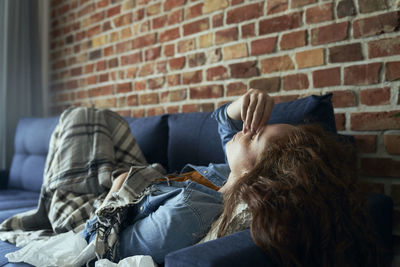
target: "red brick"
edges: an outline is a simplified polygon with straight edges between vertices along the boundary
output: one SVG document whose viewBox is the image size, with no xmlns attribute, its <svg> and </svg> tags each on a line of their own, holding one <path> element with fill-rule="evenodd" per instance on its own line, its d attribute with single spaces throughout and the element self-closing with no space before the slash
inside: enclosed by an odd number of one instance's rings
<svg viewBox="0 0 400 267">
<path fill-rule="evenodd" d="M 338 18 L 341 18 L 349 16 L 353 16 L 356 14 L 356 10 L 353 0 L 343 0 L 339 2 L 336 9 Z"/>
<path fill-rule="evenodd" d="M 325 4 L 309 8 L 307 8 L 305 16 L 306 16 L 306 23 L 308 24 L 312 24 L 327 21 L 333 20 L 333 7 L 332 3 L 327 3 Z"/>
<path fill-rule="evenodd" d="M 261 20 L 259 23 L 259 33 L 260 35 L 273 33 L 293 29 L 300 27 L 301 23 L 302 15 L 300 12 L 295 12 L 297 13 L 293 13 L 284 15 L 277 17 Z"/>
<path fill-rule="evenodd" d="M 332 100 L 333 107 L 336 108 L 349 107 L 356 106 L 357 104 L 356 100 L 356 96 L 354 92 L 350 90 L 346 90 L 342 91 L 335 91 L 331 93 L 333 93 Z"/>
<path fill-rule="evenodd" d="M 400 117 L 395 117 L 396 113 L 400 112 L 400 110 L 396 111 L 382 112 L 373 112 L 351 113 L 351 129 L 357 131 L 366 131 L 383 130 L 387 130 L 394 129 L 392 130 L 400 129 Z"/>
<path fill-rule="evenodd" d="M 329 62 L 333 63 L 344 62 L 356 61 L 363 60 L 364 58 L 362 54 L 362 50 L 361 43 L 355 43 L 353 44 L 349 44 L 332 47 L 329 48 Z"/>
<path fill-rule="evenodd" d="M 134 90 L 137 91 L 142 91 L 146 89 L 146 83 L 143 81 L 136 81 L 134 84 Z"/>
<path fill-rule="evenodd" d="M 292 90 L 305 89 L 309 88 L 309 83 L 307 75 L 303 73 L 300 73 L 296 74 L 290 75 L 283 77 L 283 90 Z"/>
<path fill-rule="evenodd" d="M 398 133 L 389 133 L 384 135 L 384 145 L 387 152 L 392 155 L 399 155 L 400 153 L 400 134 Z"/>
<path fill-rule="evenodd" d="M 115 27 L 119 27 L 130 24 L 133 22 L 132 14 L 130 13 L 126 14 L 125 14 L 118 17 L 113 20 L 114 22 Z"/>
<path fill-rule="evenodd" d="M 178 9 L 180 10 L 176 10 L 170 13 L 168 17 L 168 25 L 171 25 L 179 23 L 183 21 L 183 9 Z"/>
<path fill-rule="evenodd" d="M 89 85 L 96 84 L 97 82 L 97 76 L 95 75 L 91 76 L 90 76 L 86 78 L 86 84 Z"/>
<path fill-rule="evenodd" d="M 355 135 L 356 146 L 357 152 L 362 153 L 376 153 L 377 145 L 377 136 L 375 135 Z"/>
<path fill-rule="evenodd" d="M 346 120 L 345 114 L 340 113 L 338 114 L 333 114 L 335 115 L 335 119 L 336 127 L 338 131 L 342 131 L 345 130 Z"/>
<path fill-rule="evenodd" d="M 85 74 L 90 73 L 92 73 L 94 70 L 94 64 L 89 64 L 85 66 L 84 71 Z"/>
<path fill-rule="evenodd" d="M 387 62 L 386 65 L 386 81 L 392 81 L 400 79 L 400 61 L 396 61 L 398 62 Z"/>
<path fill-rule="evenodd" d="M 132 54 L 124 56 L 121 57 L 121 64 L 122 66 L 131 64 L 135 64 L 141 62 L 142 62 L 142 54 L 141 52 L 137 52 Z"/>
<path fill-rule="evenodd" d="M 204 3 L 199 3 L 197 4 L 192 6 L 188 8 L 186 8 L 185 17 L 186 20 L 194 18 L 199 16 L 203 14 L 203 7 Z"/>
<path fill-rule="evenodd" d="M 107 21 L 103 23 L 102 28 L 102 32 L 104 32 L 108 31 L 112 29 L 112 26 L 110 21 Z"/>
<path fill-rule="evenodd" d="M 113 7 L 108 9 L 107 12 L 107 16 L 108 18 L 114 16 L 118 14 L 120 14 L 121 10 L 121 6 L 119 5 Z"/>
<path fill-rule="evenodd" d="M 194 87 L 190 88 L 190 99 L 206 99 L 222 97 L 223 95 L 223 86 L 221 85 L 210 85 L 206 86 Z"/>
<path fill-rule="evenodd" d="M 165 78 L 163 77 L 160 77 L 156 78 L 152 78 L 147 80 L 149 90 L 150 89 L 158 89 L 162 87 L 163 87 L 163 86 L 165 82 Z"/>
<path fill-rule="evenodd" d="M 78 80 L 71 80 L 67 82 L 66 87 L 68 89 L 74 89 L 78 88 L 79 84 L 78 86 Z"/>
<path fill-rule="evenodd" d="M 144 109 L 139 109 L 137 110 L 133 110 L 132 113 L 133 113 L 133 117 L 137 118 L 142 117 L 144 117 Z"/>
<path fill-rule="evenodd" d="M 183 40 L 178 42 L 178 52 L 181 53 L 192 51 L 196 49 L 196 40 L 194 39 L 186 39 L 188 40 Z"/>
<path fill-rule="evenodd" d="M 372 41 L 368 43 L 368 47 L 369 55 L 370 58 L 384 57 L 396 55 L 400 54 L 400 37 L 395 37 L 393 38 L 389 38 Z"/>
<path fill-rule="evenodd" d="M 70 74 L 71 72 L 71 76 L 78 76 L 82 74 L 82 67 L 78 67 L 71 69 Z"/>
<path fill-rule="evenodd" d="M 90 60 L 94 60 L 100 58 L 101 56 L 101 51 L 102 53 L 101 49 L 97 50 L 96 50 L 89 53 L 89 58 Z"/>
<path fill-rule="evenodd" d="M 138 67 L 129 67 L 131 68 L 127 68 L 126 71 L 126 78 L 135 78 L 138 70 Z"/>
<path fill-rule="evenodd" d="M 105 82 L 109 81 L 109 73 L 106 73 L 99 75 L 99 82 Z"/>
<path fill-rule="evenodd" d="M 223 54 L 224 60 L 228 60 L 233 59 L 248 57 L 248 50 L 247 43 L 237 43 L 232 45 L 226 46 L 223 49 Z"/>
<path fill-rule="evenodd" d="M 101 0 L 97 2 L 97 8 L 103 8 L 109 5 L 109 0 Z"/>
<path fill-rule="evenodd" d="M 161 3 L 156 3 L 151 5 L 146 8 L 146 15 L 147 17 L 156 15 L 160 14 L 161 10 Z"/>
<path fill-rule="evenodd" d="M 202 82 L 202 70 L 198 70 L 200 71 L 195 71 L 183 73 L 182 76 L 182 83 L 185 84 L 189 84 L 198 83 Z"/>
<path fill-rule="evenodd" d="M 384 88 L 368 89 L 360 91 L 360 96 L 361 104 L 372 106 L 373 105 L 382 105 L 389 104 L 390 102 L 390 97 L 391 93 L 390 91 L 390 87 L 386 87 Z"/>
<path fill-rule="evenodd" d="M 283 55 L 285 56 L 281 56 L 270 58 L 265 59 L 261 61 L 261 70 L 264 74 L 282 71 L 294 69 L 295 67 L 293 62 L 289 56 L 287 55 Z"/>
<path fill-rule="evenodd" d="M 381 67 L 381 63 L 370 63 L 372 64 L 359 65 L 347 67 L 344 70 L 344 84 L 347 85 L 362 85 L 375 84 L 379 82 L 379 74 Z"/>
<path fill-rule="evenodd" d="M 283 35 L 281 39 L 280 44 L 281 49 L 285 50 L 289 49 L 293 49 L 293 48 L 305 46 L 307 43 L 306 38 L 306 34 L 307 34 L 306 30 L 300 30 L 302 31 L 292 32 L 288 33 Z"/>
<path fill-rule="evenodd" d="M 287 10 L 288 8 L 288 0 L 271 0 L 267 1 L 267 14 L 274 14 L 283 12 Z"/>
<path fill-rule="evenodd" d="M 130 106 L 138 106 L 138 104 L 139 100 L 137 95 L 131 95 L 127 96 L 127 105 Z"/>
<path fill-rule="evenodd" d="M 110 56 L 114 54 L 114 46 L 111 46 L 104 48 L 104 56 Z"/>
<path fill-rule="evenodd" d="M 118 65 L 118 58 L 115 58 L 108 60 L 108 68 L 113 68 L 118 67 L 119 63 Z"/>
<path fill-rule="evenodd" d="M 233 82 L 235 83 L 230 83 L 227 85 L 226 92 L 226 96 L 238 96 L 242 95 L 247 91 L 247 87 L 244 83 L 240 82 Z"/>
<path fill-rule="evenodd" d="M 154 63 L 150 63 L 146 64 L 142 65 L 142 66 L 139 72 L 139 76 L 144 77 L 142 76 L 147 76 L 154 73 L 154 67 L 155 67 Z"/>
<path fill-rule="evenodd" d="M 257 89 L 264 90 L 269 93 L 276 92 L 278 92 L 280 88 L 280 77 L 272 77 L 270 78 L 263 78 L 259 79 L 251 80 L 249 85 L 251 89 Z"/>
<path fill-rule="evenodd" d="M 194 112 L 198 112 L 199 110 L 199 106 L 196 104 L 187 104 L 182 106 L 182 111 L 183 113 Z"/>
<path fill-rule="evenodd" d="M 90 4 L 86 6 L 79 10 L 77 14 L 79 18 L 80 17 L 81 17 L 88 14 L 93 12 L 95 10 L 95 6 L 94 4 Z M 110 11 L 113 12 L 115 11 Z"/>
<path fill-rule="evenodd" d="M 173 86 L 180 85 L 181 75 L 179 74 L 172 74 L 167 76 L 167 82 L 168 86 Z"/>
<path fill-rule="evenodd" d="M 183 35 L 185 36 L 197 33 L 209 29 L 209 20 L 208 18 L 204 18 L 204 19 L 199 20 L 189 23 L 183 25 Z"/>
<path fill-rule="evenodd" d="M 164 27 L 166 25 L 168 17 L 166 16 L 168 15 L 164 15 L 153 19 L 152 21 L 153 29 L 158 29 Z"/>
<path fill-rule="evenodd" d="M 217 66 L 215 67 L 214 67 L 207 69 L 207 81 L 223 80 L 229 77 L 228 76 L 227 68 L 223 66 Z"/>
<path fill-rule="evenodd" d="M 332 68 L 330 69 L 326 69 L 314 71 L 312 74 L 313 76 L 313 84 L 315 88 L 325 87 L 330 86 L 340 85 L 340 68 Z"/>
<path fill-rule="evenodd" d="M 185 89 L 180 89 L 182 90 L 168 91 L 163 93 L 161 97 L 161 102 L 172 102 L 183 101 L 187 99 L 187 90 Z"/>
<path fill-rule="evenodd" d="M 132 90 L 132 84 L 130 82 L 126 82 L 128 83 L 117 84 L 117 93 L 122 93 L 131 92 Z"/>
<path fill-rule="evenodd" d="M 185 0 L 166 0 L 164 3 L 164 11 L 167 11 L 179 6 L 181 6 L 185 4 Z"/>
<path fill-rule="evenodd" d="M 255 36 L 255 23 L 248 23 L 250 24 L 243 25 L 241 29 L 242 29 L 242 38 L 246 38 Z"/>
<path fill-rule="evenodd" d="M 126 52 L 131 50 L 131 41 L 124 41 L 126 42 L 119 43 L 116 45 L 116 49 L 117 53 L 121 53 Z"/>
<path fill-rule="evenodd" d="M 158 104 L 159 103 L 158 94 L 159 93 L 150 93 L 148 94 L 143 94 L 139 96 L 139 101 L 140 105 Z"/>
<path fill-rule="evenodd" d="M 169 41 L 174 40 L 180 37 L 179 28 L 179 27 L 171 29 L 165 31 L 161 33 L 160 32 L 159 38 L 159 42 L 165 42 Z"/>
<path fill-rule="evenodd" d="M 105 15 L 104 11 L 99 11 L 101 12 L 98 12 L 90 16 L 90 24 L 92 24 L 102 21 L 104 19 Z"/>
<path fill-rule="evenodd" d="M 212 17 L 212 24 L 213 28 L 217 28 L 223 26 L 224 14 L 222 13 L 218 14 L 217 14 Z"/>
<path fill-rule="evenodd" d="M 293 9 L 299 7 L 311 4 L 317 2 L 317 0 L 292 0 L 291 4 L 291 8 Z"/>
<path fill-rule="evenodd" d="M 256 76 L 259 76 L 259 71 L 257 67 L 257 61 L 248 61 L 246 62 L 231 64 L 229 66 L 231 73 L 231 77 L 236 78 L 248 78 Z"/>
<path fill-rule="evenodd" d="M 133 14 L 133 20 L 136 22 L 142 20 L 144 18 L 145 12 L 144 8 L 143 8 L 136 10 Z"/>
<path fill-rule="evenodd" d="M 136 49 L 141 48 L 155 44 L 156 40 L 156 34 L 154 33 L 146 35 L 139 37 L 137 37 L 132 40 L 132 49 Z"/>
<path fill-rule="evenodd" d="M 349 23 L 347 22 L 340 22 L 342 23 L 337 23 L 312 29 L 311 34 L 311 41 L 312 45 L 317 45 L 341 41 L 347 39 L 348 35 L 348 27 Z"/>
<path fill-rule="evenodd" d="M 226 29 L 219 31 L 215 33 L 215 43 L 216 45 L 225 43 L 233 41 L 238 40 L 238 29 L 235 27 L 227 29 Z"/>
<path fill-rule="evenodd" d="M 360 174 L 363 175 L 367 176 L 388 177 L 393 177 L 397 178 L 400 177 L 400 161 L 396 161 L 390 158 L 362 158 L 361 161 L 361 167 Z"/>
<path fill-rule="evenodd" d="M 206 56 L 204 52 L 200 52 L 202 53 L 197 53 L 189 55 L 187 57 L 189 65 L 189 67 L 194 67 L 204 65 L 206 61 Z"/>
<path fill-rule="evenodd" d="M 236 5 L 244 2 L 244 0 L 232 0 L 231 4 L 234 5 Z"/>
<path fill-rule="evenodd" d="M 99 60 L 96 64 L 96 71 L 102 71 L 106 69 L 106 61 L 104 60 L 100 61 Z"/>
<path fill-rule="evenodd" d="M 169 45 L 164 45 L 163 50 L 164 48 L 164 56 L 169 57 L 174 56 L 175 52 L 175 45 L 173 44 L 167 44 Z"/>
<path fill-rule="evenodd" d="M 255 3 L 229 10 L 227 13 L 227 24 L 238 23 L 248 20 L 254 19 L 259 17 L 263 15 L 264 5 L 263 1 L 262 3 Z"/>
<path fill-rule="evenodd" d="M 185 63 L 185 57 L 179 57 L 177 58 L 173 58 L 168 61 L 171 71 L 172 70 L 182 69 L 184 67 Z"/>
<path fill-rule="evenodd" d="M 277 39 L 277 37 L 269 37 L 271 38 L 267 38 L 256 40 L 251 42 L 251 55 L 255 55 L 266 54 L 274 52 L 275 50 Z"/>
<path fill-rule="evenodd" d="M 374 12 L 380 10 L 384 10 L 388 8 L 385 0 L 358 0 L 359 7 L 360 11 L 360 13 L 367 13 Z"/>
<path fill-rule="evenodd" d="M 96 26 L 95 26 L 91 28 L 87 31 L 87 35 L 89 38 L 101 32 L 101 27 L 102 26 L 98 25 Z"/>
<path fill-rule="evenodd" d="M 167 113 L 170 114 L 179 113 L 179 106 L 168 106 L 167 109 Z"/>
<path fill-rule="evenodd" d="M 147 61 L 156 59 L 160 57 L 161 50 L 161 46 L 159 46 L 157 47 L 151 48 L 145 51 L 145 60 Z"/>
<path fill-rule="evenodd" d="M 400 11 L 396 11 L 394 12 L 386 13 L 378 16 L 365 18 L 354 21 L 353 26 L 354 37 L 357 38 L 377 35 L 392 32 L 399 28 L 400 22 Z"/>
</svg>

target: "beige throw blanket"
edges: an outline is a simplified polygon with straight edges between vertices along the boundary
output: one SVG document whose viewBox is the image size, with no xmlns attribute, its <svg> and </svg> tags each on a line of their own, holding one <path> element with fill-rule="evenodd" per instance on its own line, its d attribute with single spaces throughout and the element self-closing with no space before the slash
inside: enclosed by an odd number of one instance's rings
<svg viewBox="0 0 400 267">
<path fill-rule="evenodd" d="M 125 120 L 112 111 L 80 107 L 67 109 L 61 116 L 58 124 L 51 138 L 45 168 L 44 178 L 37 209 L 16 215 L 3 222 L 0 226 L 0 239 L 15 244 L 20 247 L 32 240 L 45 239 L 54 234 L 66 232 L 71 230 L 78 231 L 82 230 L 84 222 L 96 213 L 99 217 L 99 232 L 96 245 L 96 250 L 98 257 L 108 257 L 112 260 L 115 256 L 117 236 L 122 222 L 126 214 L 126 208 L 134 204 L 142 198 L 148 186 L 155 180 L 163 176 L 163 170 L 161 166 L 148 165 Z M 112 184 L 112 179 L 121 173 L 130 170 L 130 175 L 120 190 L 106 203 L 101 203 Z"/>
</svg>

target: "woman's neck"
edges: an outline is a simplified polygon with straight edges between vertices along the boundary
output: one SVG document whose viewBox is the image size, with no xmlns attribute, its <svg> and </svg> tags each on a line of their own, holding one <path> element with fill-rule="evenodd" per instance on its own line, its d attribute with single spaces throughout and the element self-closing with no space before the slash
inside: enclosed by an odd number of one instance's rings
<svg viewBox="0 0 400 267">
<path fill-rule="evenodd" d="M 227 181 L 226 182 L 218 191 L 224 194 L 226 192 L 233 186 L 236 181 L 236 177 L 231 173 L 233 172 L 231 172 L 228 177 Z"/>
</svg>

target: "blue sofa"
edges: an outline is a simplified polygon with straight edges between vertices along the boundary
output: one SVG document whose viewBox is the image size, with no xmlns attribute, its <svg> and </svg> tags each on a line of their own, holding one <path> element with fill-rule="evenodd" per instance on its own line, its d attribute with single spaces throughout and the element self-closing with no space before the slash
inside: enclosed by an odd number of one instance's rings
<svg viewBox="0 0 400 267">
<path fill-rule="evenodd" d="M 211 162 L 219 163 L 226 161 L 224 156 L 217 130 L 217 124 L 210 116 L 209 112 L 170 114 L 145 118 L 125 118 L 149 163 L 159 162 L 170 172 L 179 171 L 187 162 L 199 165 Z M 58 117 L 50 118 L 24 118 L 19 121 L 15 137 L 15 152 L 10 170 L 0 170 L 0 222 L 15 214 L 36 208 L 43 177 L 43 171 L 51 134 L 58 121 Z M 220 239 L 189 247 L 171 253 L 165 257 L 165 266 L 171 267 L 188 266 L 274 266 L 273 262 L 252 242 L 249 229 Z M 271 118 L 270 123 L 303 123 L 314 122 L 321 123 L 327 131 L 336 132 L 333 110 L 330 99 L 331 95 L 312 96 L 294 101 L 275 105 Z M 379 242 L 387 249 L 387 262 L 390 263 L 392 243 L 391 238 L 393 204 L 391 198 L 381 194 L 371 194 L 368 203 L 368 211 L 372 218 L 374 230 L 378 233 L 380 238 Z M 0 241 L 0 266 L 29 266 L 23 263 L 13 264 L 8 262 L 4 255 L 18 249 L 13 245 Z"/>
</svg>

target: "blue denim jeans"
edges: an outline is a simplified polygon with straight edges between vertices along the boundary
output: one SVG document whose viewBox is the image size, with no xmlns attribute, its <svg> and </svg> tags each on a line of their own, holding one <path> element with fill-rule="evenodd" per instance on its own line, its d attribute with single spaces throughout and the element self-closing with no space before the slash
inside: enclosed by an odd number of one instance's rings
<svg viewBox="0 0 400 267">
<path fill-rule="evenodd" d="M 129 219 L 129 225 L 120 234 L 120 256 L 123 258 L 135 255 L 150 255 L 158 263 L 162 263 L 165 257 L 168 253 L 191 245 L 197 242 L 206 234 L 210 227 L 212 222 L 219 216 L 222 211 L 222 194 L 204 186 L 188 180 L 184 182 L 166 181 L 151 185 L 154 187 L 151 194 L 145 197 L 141 202 L 134 206 Z M 81 233 L 84 237 L 89 242 L 95 238 L 95 225 L 97 218 L 87 221 L 85 230 Z"/>
</svg>

